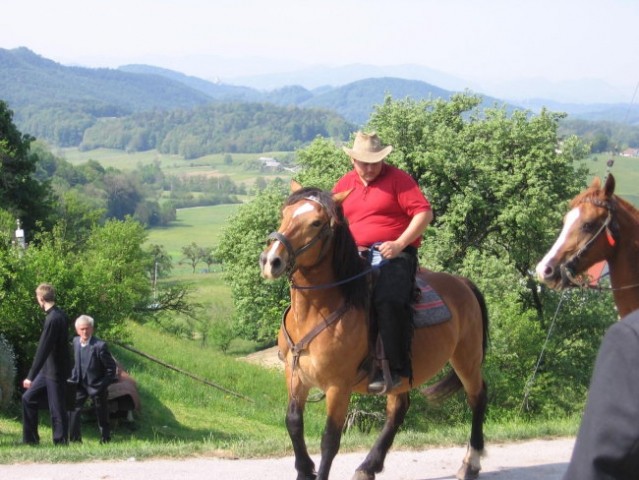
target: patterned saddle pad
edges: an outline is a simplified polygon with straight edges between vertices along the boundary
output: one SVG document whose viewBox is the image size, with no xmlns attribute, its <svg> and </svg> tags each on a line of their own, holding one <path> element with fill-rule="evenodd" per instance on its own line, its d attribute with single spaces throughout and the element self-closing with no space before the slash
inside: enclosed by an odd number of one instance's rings
<svg viewBox="0 0 639 480">
<path fill-rule="evenodd" d="M 419 328 L 436 325 L 448 321 L 451 317 L 451 313 L 447 306 L 437 292 L 422 278 L 418 275 L 416 278 L 416 285 L 420 292 L 419 297 L 413 305 L 414 312 L 413 321 L 415 328 Z"/>
</svg>

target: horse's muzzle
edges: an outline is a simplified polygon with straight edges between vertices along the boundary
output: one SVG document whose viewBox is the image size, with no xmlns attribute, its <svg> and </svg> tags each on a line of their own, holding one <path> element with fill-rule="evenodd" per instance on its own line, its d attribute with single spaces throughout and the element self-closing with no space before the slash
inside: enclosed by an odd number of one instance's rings
<svg viewBox="0 0 639 480">
<path fill-rule="evenodd" d="M 286 272 L 286 263 L 279 254 L 275 253 L 273 246 L 270 246 L 269 248 L 261 253 L 259 259 L 259 263 L 262 277 L 269 279 L 276 279 Z"/>
</svg>

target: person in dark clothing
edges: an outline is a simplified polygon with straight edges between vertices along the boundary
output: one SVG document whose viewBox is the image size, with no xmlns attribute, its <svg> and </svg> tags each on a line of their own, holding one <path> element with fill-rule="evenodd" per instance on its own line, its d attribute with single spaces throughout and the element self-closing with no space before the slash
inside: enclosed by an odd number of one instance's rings
<svg viewBox="0 0 639 480">
<path fill-rule="evenodd" d="M 69 321 L 65 313 L 55 305 L 56 299 L 55 290 L 52 285 L 44 283 L 38 286 L 36 290 L 36 299 L 41 308 L 45 311 L 46 315 L 43 328 L 32 365 L 22 384 L 25 390 L 22 396 L 23 422 L 23 444 L 38 444 L 40 440 L 38 432 L 38 410 L 40 405 L 47 399 L 51 420 L 53 443 L 63 445 L 68 443 L 68 418 L 65 400 L 66 382 L 71 370 L 71 362 L 69 346 Z"/>
<path fill-rule="evenodd" d="M 75 408 L 70 414 L 70 441 L 75 442 L 81 442 L 81 410 L 86 400 L 90 397 L 95 407 L 99 430 L 101 443 L 106 443 L 111 440 L 108 407 L 108 387 L 116 378 L 116 363 L 105 342 L 93 336 L 94 328 L 94 319 L 87 315 L 82 315 L 75 320 L 75 326 L 78 336 L 74 338 L 73 342 L 75 362 L 70 382 L 77 384 Z"/>
<path fill-rule="evenodd" d="M 590 385 L 586 407 L 568 468 L 563 478 L 565 480 L 636 480 L 639 476 L 639 379 L 637 367 L 639 366 L 639 310 L 636 310 L 609 328 L 602 342 L 596 361 Z"/>
<path fill-rule="evenodd" d="M 414 280 L 418 263 L 417 250 L 421 243 L 422 236 L 433 217 L 431 206 L 415 180 L 407 173 L 383 161 L 392 151 L 392 146 L 383 147 L 376 133 L 357 132 L 352 149 L 344 147 L 344 151 L 349 155 L 353 169 L 338 180 L 333 189 L 334 193 L 351 191 L 341 206 L 359 250 L 376 248 L 384 259 L 373 295 L 373 308 L 392 377 L 392 387 L 398 385 L 403 377 L 411 377 L 411 368 L 409 356 L 412 324 L 412 310 L 411 305 L 414 295 Z M 385 392 L 385 383 L 381 374 L 369 384 L 369 391 L 373 393 Z"/>
</svg>

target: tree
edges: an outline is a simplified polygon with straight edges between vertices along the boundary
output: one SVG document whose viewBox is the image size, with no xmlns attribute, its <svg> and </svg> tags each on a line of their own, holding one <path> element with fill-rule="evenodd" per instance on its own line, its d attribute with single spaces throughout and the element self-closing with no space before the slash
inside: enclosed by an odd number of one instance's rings
<svg viewBox="0 0 639 480">
<path fill-rule="evenodd" d="M 30 151 L 30 145 L 34 138 L 29 135 L 21 133 L 13 123 L 13 113 L 4 101 L 0 101 L 0 205 L 20 220 L 29 238 L 34 234 L 38 223 L 46 222 L 48 214 L 52 204 L 50 186 L 45 182 L 41 182 L 36 179 L 36 173 L 39 157 Z"/>
<path fill-rule="evenodd" d="M 230 284 L 236 309 L 234 319 L 238 335 L 265 343 L 272 343 L 275 338 L 283 310 L 288 303 L 288 287 L 285 281 L 266 282 L 260 278 L 258 262 L 259 254 L 265 245 L 268 234 L 277 228 L 279 220 L 279 212 L 289 187 L 282 182 L 274 181 L 251 202 L 240 207 L 237 214 L 231 219 L 218 247 L 216 253 L 224 264 L 226 281 Z"/>
<path fill-rule="evenodd" d="M 196 242 L 192 242 L 190 245 L 184 246 L 181 250 L 184 257 L 192 267 L 192 273 L 195 273 L 196 266 L 202 259 L 202 250 Z"/>
<path fill-rule="evenodd" d="M 213 264 L 218 263 L 218 259 L 215 255 L 213 247 L 202 247 L 201 250 L 201 259 L 207 266 L 207 271 L 211 272 L 210 271 Z"/>
</svg>

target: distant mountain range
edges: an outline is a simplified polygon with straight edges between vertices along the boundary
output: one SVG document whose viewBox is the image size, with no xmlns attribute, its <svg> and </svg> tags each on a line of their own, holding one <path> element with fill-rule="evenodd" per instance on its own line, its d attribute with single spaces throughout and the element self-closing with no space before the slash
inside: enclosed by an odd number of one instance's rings
<svg viewBox="0 0 639 480">
<path fill-rule="evenodd" d="M 150 65 L 128 65 L 115 69 L 96 69 L 65 66 L 40 56 L 25 47 L 10 50 L 0 49 L 0 100 L 6 101 L 15 113 L 16 123 L 41 137 L 52 139 L 53 135 L 48 132 L 51 122 L 63 121 L 71 124 L 78 134 L 90 127 L 100 118 L 117 117 L 153 110 L 187 109 L 215 102 L 257 102 L 333 111 L 356 126 L 364 124 L 368 119 L 375 105 L 382 103 L 387 94 L 398 100 L 409 97 L 413 99 L 448 98 L 456 91 L 462 90 L 463 81 L 422 67 L 404 66 L 405 75 L 411 77 L 429 75 L 448 85 L 459 86 L 459 89 L 445 89 L 420 80 L 381 76 L 379 68 L 361 65 L 329 70 L 317 70 L 313 72 L 317 87 L 310 89 L 294 84 L 284 84 L 286 77 L 271 78 L 271 85 L 282 85 L 277 88 L 262 90 L 251 86 L 217 83 Z M 623 122 L 633 124 L 639 122 L 639 112 L 626 104 L 562 104 L 545 100 L 528 100 L 525 105 L 513 105 L 503 100 L 483 95 L 485 105 L 506 105 L 510 108 L 524 108 L 536 111 L 543 106 L 556 111 L 564 111 L 574 118 Z M 344 79 L 353 78 L 356 72 L 370 74 L 370 77 L 343 84 Z M 64 141 L 72 143 L 77 140 L 70 138 Z"/>
</svg>

